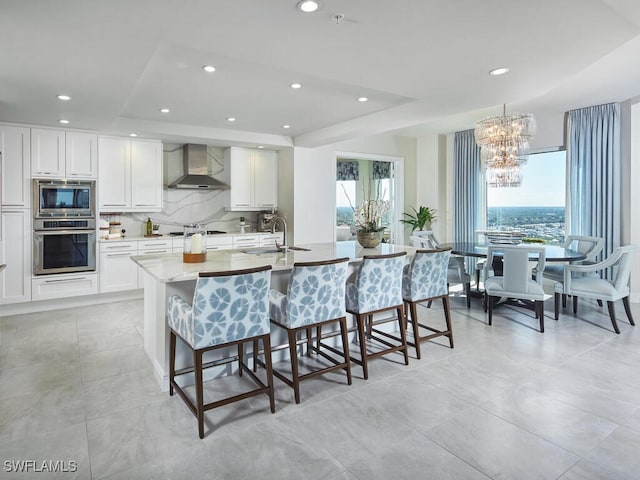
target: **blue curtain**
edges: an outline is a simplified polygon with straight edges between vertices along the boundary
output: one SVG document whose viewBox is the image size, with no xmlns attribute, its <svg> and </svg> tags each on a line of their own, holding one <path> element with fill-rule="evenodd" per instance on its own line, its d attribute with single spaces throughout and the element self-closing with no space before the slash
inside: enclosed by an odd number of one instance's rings
<svg viewBox="0 0 640 480">
<path fill-rule="evenodd" d="M 454 198 L 453 233 L 454 240 L 458 242 L 473 242 L 475 238 L 475 231 L 480 228 L 480 222 L 484 215 L 482 211 L 484 190 L 484 179 L 482 175 L 482 168 L 479 148 L 476 143 L 473 129 L 454 133 Z"/>
<path fill-rule="evenodd" d="M 601 258 L 606 258 L 620 243 L 621 166 L 620 141 L 620 104 L 612 103 L 569 111 L 568 119 L 568 190 L 569 194 L 568 207 L 569 231 L 576 235 L 589 235 L 603 237 L 605 241 Z"/>
</svg>

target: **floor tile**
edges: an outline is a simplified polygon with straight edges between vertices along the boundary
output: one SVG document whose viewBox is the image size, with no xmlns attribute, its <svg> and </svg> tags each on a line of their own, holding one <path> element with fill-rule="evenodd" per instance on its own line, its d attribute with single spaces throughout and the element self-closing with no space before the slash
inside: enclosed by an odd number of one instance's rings
<svg viewBox="0 0 640 480">
<path fill-rule="evenodd" d="M 640 468 L 640 455 L 637 454 L 640 450 L 640 433 L 635 432 L 624 428 L 619 428 L 610 435 L 593 450 L 585 456 L 586 459 L 603 467 L 621 478 L 632 480 L 637 479 Z"/>
</svg>

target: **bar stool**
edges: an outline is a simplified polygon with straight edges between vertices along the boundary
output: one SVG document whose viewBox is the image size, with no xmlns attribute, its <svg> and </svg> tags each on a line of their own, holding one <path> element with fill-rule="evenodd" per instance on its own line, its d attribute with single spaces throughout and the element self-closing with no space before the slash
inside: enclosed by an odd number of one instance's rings
<svg viewBox="0 0 640 480">
<path fill-rule="evenodd" d="M 449 338 L 450 348 L 454 347 L 449 305 L 447 277 L 451 248 L 427 250 L 417 250 L 410 264 L 405 266 L 403 274 L 402 291 L 405 310 L 410 312 L 406 319 L 412 323 L 414 336 L 414 343 L 406 342 L 415 347 L 417 358 L 421 360 L 421 342 L 444 335 Z M 446 325 L 446 330 L 441 330 L 419 323 L 417 312 L 417 304 L 426 301 L 430 302 L 438 298 L 442 299 Z M 421 327 L 433 333 L 420 337 L 419 329 Z"/>
<path fill-rule="evenodd" d="M 368 379 L 368 360 L 397 351 L 403 352 L 406 366 L 409 361 L 406 337 L 406 327 L 403 312 L 402 285 L 402 273 L 405 262 L 406 251 L 392 254 L 364 256 L 353 283 L 347 283 L 346 290 L 346 297 L 347 311 L 355 316 L 357 325 L 361 357 L 360 361 L 352 357 L 351 361 L 363 367 L 364 380 Z M 389 310 L 396 310 L 400 334 L 399 338 L 391 334 L 373 327 L 378 324 L 396 320 L 394 319 L 384 319 L 374 323 L 372 315 Z M 366 346 L 366 338 L 372 339 L 388 348 L 372 353 L 368 352 Z M 365 337 L 365 320 L 368 320 L 367 334 Z M 387 338 L 401 343 L 399 345 L 389 342 Z"/>
<path fill-rule="evenodd" d="M 261 394 L 269 396 L 271 413 L 275 412 L 270 340 L 269 305 L 269 293 L 271 270 L 271 265 L 251 269 L 221 272 L 201 272 L 196 282 L 192 306 L 176 295 L 168 297 L 168 322 L 170 330 L 170 396 L 176 391 L 198 420 L 199 437 L 204 439 L 204 411 Z M 237 345 L 238 353 L 239 376 L 245 371 L 258 386 L 258 388 L 213 402 L 204 404 L 203 395 L 203 353 L 212 350 Z M 181 386 L 175 381 L 176 373 L 175 369 L 176 341 L 178 336 L 192 352 L 194 361 L 194 368 L 182 370 L 179 375 L 193 372 L 195 377 L 195 404 L 187 395 Z M 265 353 L 266 385 L 245 365 L 243 358 L 244 343 L 263 340 Z"/>
<path fill-rule="evenodd" d="M 347 273 L 348 257 L 333 260 L 301 263 L 295 263 L 291 273 L 286 295 L 276 290 L 270 290 L 270 307 L 271 321 L 278 326 L 287 330 L 291 364 L 292 379 L 274 369 L 274 375 L 294 389 L 295 403 L 300 403 L 300 381 L 340 369 L 345 369 L 348 385 L 352 384 L 345 305 L 345 286 Z M 297 350 L 297 333 L 307 330 L 308 355 L 311 350 L 333 363 L 333 365 L 301 375 L 299 374 Z M 342 352 L 322 342 L 322 326 L 333 323 L 339 323 L 342 346 Z M 314 326 L 317 330 L 317 344 L 313 347 L 309 335 Z M 321 347 L 343 357 L 344 361 L 339 361 L 321 349 Z"/>
</svg>

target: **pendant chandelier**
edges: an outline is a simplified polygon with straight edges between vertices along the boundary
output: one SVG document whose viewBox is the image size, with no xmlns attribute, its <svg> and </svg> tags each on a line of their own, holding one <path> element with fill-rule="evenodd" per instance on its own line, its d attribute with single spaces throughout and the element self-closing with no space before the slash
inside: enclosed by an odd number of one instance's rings
<svg viewBox="0 0 640 480">
<path fill-rule="evenodd" d="M 536 130 L 535 119 L 532 114 L 524 114 L 514 113 L 506 115 L 506 105 L 503 105 L 503 116 L 492 117 L 478 122 L 475 128 L 475 136 L 476 142 L 481 149 L 481 159 L 485 169 L 487 182 L 490 187 L 519 187 L 522 182 L 521 166 L 526 163 L 530 140 L 534 137 Z"/>
</svg>

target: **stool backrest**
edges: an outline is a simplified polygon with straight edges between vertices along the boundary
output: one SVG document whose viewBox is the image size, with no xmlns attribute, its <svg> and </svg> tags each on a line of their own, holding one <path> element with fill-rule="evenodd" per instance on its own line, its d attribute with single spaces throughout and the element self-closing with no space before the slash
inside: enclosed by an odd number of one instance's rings
<svg viewBox="0 0 640 480">
<path fill-rule="evenodd" d="M 340 318 L 346 316 L 345 303 L 345 288 L 349 258 L 340 258 L 333 260 L 318 262 L 298 263 L 294 264 L 287 291 L 287 315 L 291 329 L 328 320 Z"/>
<path fill-rule="evenodd" d="M 448 294 L 448 266 L 450 258 L 451 248 L 444 249 L 422 250 L 417 250 L 405 275 L 403 282 L 403 294 L 404 298 L 416 301 L 424 299 L 440 297 Z"/>
<path fill-rule="evenodd" d="M 266 334 L 270 331 L 269 308 L 269 297 L 271 265 L 253 269 L 219 272 L 201 272 L 196 282 L 193 301 L 194 347 L 215 345 Z"/>
<path fill-rule="evenodd" d="M 385 255 L 364 256 L 358 272 L 356 285 L 360 312 L 380 310 L 402 304 L 402 274 L 406 258 L 406 251 L 393 254 Z"/>
</svg>

